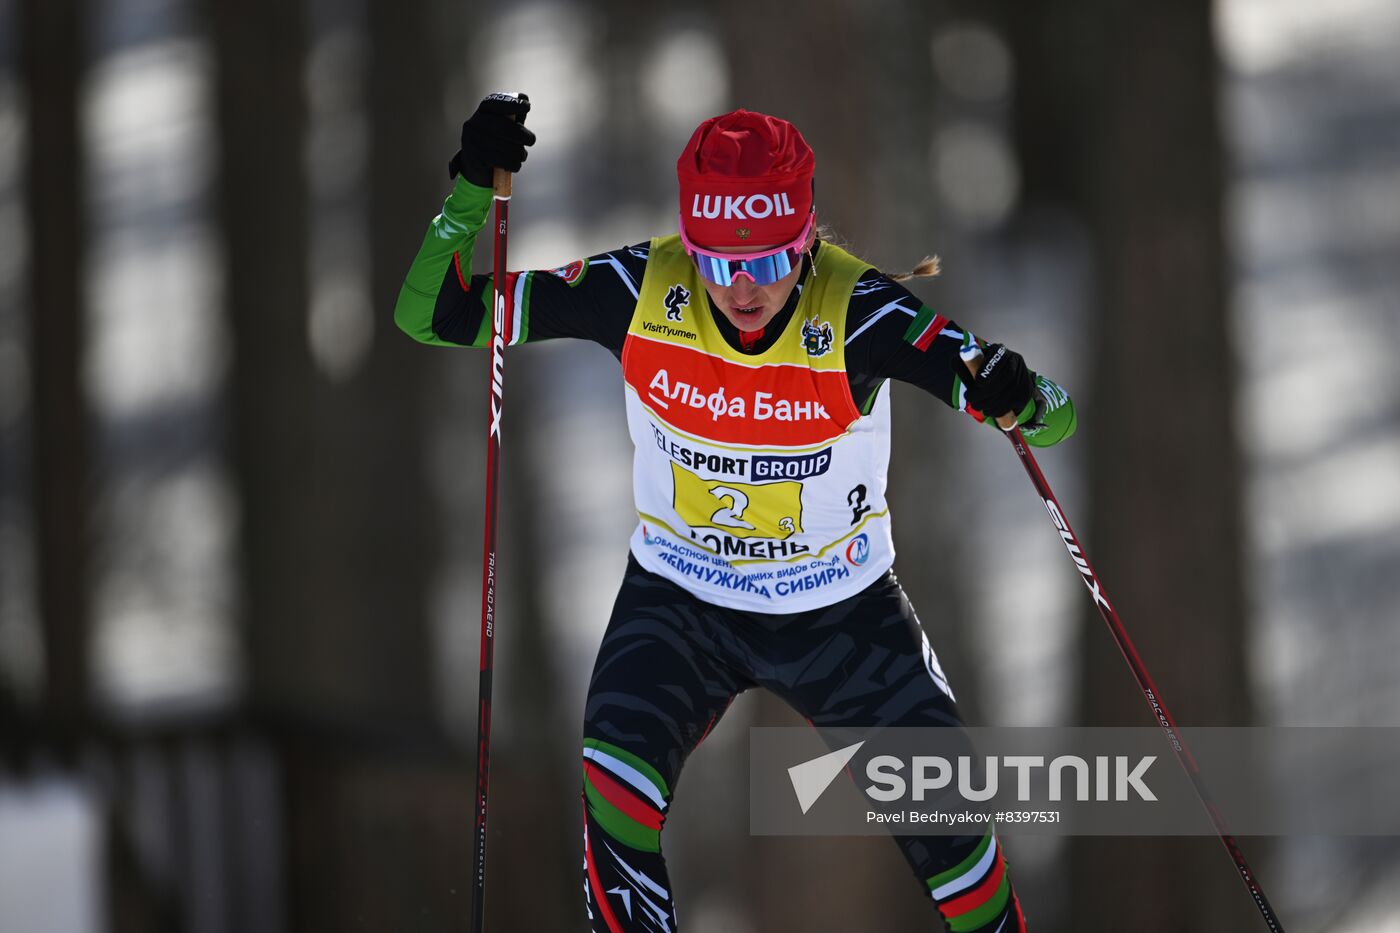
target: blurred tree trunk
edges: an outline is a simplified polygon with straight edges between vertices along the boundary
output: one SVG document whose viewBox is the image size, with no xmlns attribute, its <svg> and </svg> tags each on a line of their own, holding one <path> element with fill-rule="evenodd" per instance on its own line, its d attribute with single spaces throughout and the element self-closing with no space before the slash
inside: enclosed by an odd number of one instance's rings
<svg viewBox="0 0 1400 933">
<path fill-rule="evenodd" d="M 303 171 L 302 146 L 307 120 L 302 78 L 308 32 L 301 4 L 268 0 L 207 0 L 215 55 L 219 169 L 216 192 L 225 253 L 224 298 L 232 342 L 230 401 L 232 458 L 241 500 L 240 561 L 247 690 L 255 709 L 301 709 L 329 675 L 324 660 L 333 646 L 313 638 L 319 607 L 314 582 L 321 556 L 310 509 L 319 479 L 315 461 L 314 370 L 307 338 L 308 274 L 308 191 Z"/>
<path fill-rule="evenodd" d="M 78 89 L 87 59 L 81 0 L 23 0 L 19 12 L 23 77 L 28 93 L 26 139 L 30 368 L 32 399 L 32 492 L 38 600 L 43 640 L 43 715 L 57 731 L 65 754 L 90 713 L 88 649 L 90 585 L 91 444 L 81 365 L 87 342 L 84 303 L 86 215 L 84 150 L 80 131 Z"/>
<path fill-rule="evenodd" d="M 433 0 L 400 0 L 368 3 L 369 68 L 365 83 L 369 121 L 368 200 L 371 305 L 376 333 L 359 371 L 332 391 L 329 447 L 336 451 L 339 467 L 332 475 L 341 492 L 326 499 L 330 536 L 344 549 L 337 587 L 345 619 L 352 620 L 361 654 L 352 663 L 359 677 L 373 677 L 367 699 L 380 717 L 435 734 L 438 727 L 429 602 L 437 576 L 441 537 L 428 472 L 426 426 L 433 399 L 430 384 L 434 358 L 392 326 L 392 312 L 405 274 L 444 189 L 440 100 L 441 68 L 434 53 Z"/>
<path fill-rule="evenodd" d="M 668 203 L 674 200 L 673 189 L 656 190 L 657 162 L 667 163 L 666 154 L 655 151 L 656 131 L 649 116 L 643 67 L 659 39 L 657 5 L 646 0 L 595 0 L 596 16 L 603 29 L 594 37 L 603 92 L 608 104 L 600 112 L 603 124 L 580 159 L 596 167 L 595 183 L 586 187 L 598 203 L 593 209 L 606 211 L 619 195 L 636 204 Z M 626 192 L 617 192 L 615 179 L 627 179 Z"/>
<path fill-rule="evenodd" d="M 302 158 L 308 115 L 303 82 L 309 28 L 302 4 L 209 2 L 216 57 L 222 164 L 218 191 L 227 253 L 227 305 L 235 349 L 231 390 L 234 455 L 243 507 L 241 550 L 250 705 L 282 733 L 289 910 L 293 930 L 378 928 L 414 917 L 432 929 L 456 928 L 465 923 L 471 781 L 441 758 L 428 606 L 439 549 L 426 468 L 427 365 L 418 348 L 388 325 L 399 286 L 441 189 L 437 136 L 435 46 L 428 0 L 367 4 L 371 54 L 365 82 L 370 129 L 367 183 L 346 194 L 368 207 L 370 301 L 378 333 L 361 360 L 336 383 L 319 380 L 308 340 L 310 193 Z M 349 153 L 343 162 L 315 165 L 315 171 L 354 171 Z"/>
<path fill-rule="evenodd" d="M 1030 195 L 1070 201 L 1090 223 L 1097 262 L 1098 300 L 1091 339 L 1092 383 L 1081 407 L 1083 432 L 1090 444 L 1089 484 L 1097 495 L 1086 541 L 1144 659 L 1182 724 L 1245 724 L 1252 718 L 1245 663 L 1241 462 L 1233 416 L 1236 378 L 1229 324 L 1229 262 L 1223 229 L 1226 167 L 1218 113 L 1218 66 L 1209 0 L 1170 5 L 1059 1 L 1010 15 L 1020 71 L 1020 138 Z M 1076 839 L 1071 847 L 1072 915 L 1075 930 L 1235 931 L 1255 922 L 1246 896 L 1217 840 L 1197 839 Z M 1096 614 L 1086 612 L 1079 704 L 1082 723 L 1147 726 L 1152 722 L 1128 670 Z"/>
<path fill-rule="evenodd" d="M 31 399 L 31 490 L 43 666 L 39 722 L 51 733 L 40 738 L 73 766 L 93 723 L 89 649 L 91 627 L 93 467 L 90 419 L 81 370 L 88 341 L 86 321 L 87 153 L 80 125 L 79 90 L 89 58 L 85 32 L 87 5 L 80 0 L 22 0 L 18 13 L 22 77 L 27 92 L 25 161 Z M 101 866 L 107 890 L 104 918 L 113 933 L 169 930 L 170 904 L 144 876 L 129 833 L 130 815 L 113 806 L 107 809 Z M 9 699 L 0 686 L 0 732 L 15 738 L 11 724 L 3 721 Z"/>
<path fill-rule="evenodd" d="M 256 703 L 312 716 L 353 719 L 360 728 L 409 727 L 422 731 L 433 715 L 433 682 L 428 670 L 427 600 L 435 548 L 423 448 L 424 362 L 387 323 L 404 273 L 423 233 L 425 212 L 440 196 L 430 123 L 438 113 L 424 87 L 437 87 L 421 45 L 432 38 L 424 1 L 368 5 L 372 21 L 368 190 L 371 298 L 379 334 L 345 382 L 332 385 L 318 378 L 307 338 L 309 192 L 301 158 L 307 119 L 303 80 L 308 25 L 299 4 L 231 4 L 212 0 L 219 69 L 223 165 L 220 188 L 228 258 L 227 297 L 235 347 L 233 387 L 234 447 L 244 506 L 242 546 L 252 694 Z M 354 162 L 346 161 L 314 166 L 317 172 L 349 171 Z"/>
<path fill-rule="evenodd" d="M 1089 487 L 1097 493 L 1090 540 L 1157 682 L 1183 725 L 1247 724 L 1253 718 L 1246 666 L 1241 454 L 1235 426 L 1236 362 L 1229 320 L 1229 259 L 1224 233 L 1225 161 L 1218 113 L 1218 66 L 1209 0 L 1179 4 L 1110 4 L 1104 19 L 1111 25 L 1096 124 L 1093 210 L 1101 304 L 1094 339 Z M 1133 854 L 1090 846 L 1075 849 L 1074 916 L 1097 908 L 1116 920 L 1101 927 L 1118 929 L 1129 916 L 1140 930 L 1236 931 L 1256 922 L 1249 900 L 1217 841 L 1200 837 L 1125 847 Z M 1094 620 L 1085 638 L 1081 707 L 1085 722 L 1148 724 L 1151 720 L 1113 643 Z M 1174 879 L 1169 894 L 1160 879 Z"/>
<path fill-rule="evenodd" d="M 86 140 L 81 129 L 79 91 L 90 59 L 86 31 L 89 8 L 80 0 L 26 0 L 19 5 L 19 25 L 24 85 L 28 93 L 25 160 L 30 358 L 32 451 L 31 472 L 38 598 L 43 648 L 43 675 L 39 722 L 50 734 L 38 736 L 43 746 L 57 750 L 65 766 L 78 767 L 80 755 L 93 753 L 100 730 L 92 689 L 90 654 L 92 570 L 93 462 L 90 417 L 82 375 L 88 340 L 86 297 L 88 216 Z M 154 933 L 174 929 L 174 902 L 163 885 L 145 873 L 132 832 L 134 817 L 119 793 L 94 798 L 105 810 L 97 868 L 103 875 L 102 921 L 112 933 Z"/>
<path fill-rule="evenodd" d="M 316 491 L 312 360 L 307 340 L 308 270 L 308 191 L 303 171 L 302 146 L 307 118 L 302 82 L 308 30 L 302 5 L 269 0 L 205 0 L 215 64 L 215 98 L 218 123 L 216 200 L 224 248 L 224 303 L 232 344 L 229 392 L 231 456 L 241 503 L 239 534 L 240 607 L 247 705 L 273 725 L 309 715 L 310 700 L 330 677 L 323 647 L 314 636 L 319 607 L 315 585 L 321 553 L 310 506 Z M 298 851 L 294 841 L 306 835 L 337 839 L 328 820 L 305 830 L 305 822 L 325 812 L 298 806 L 304 796 L 333 800 L 331 787 L 307 795 L 298 757 L 285 751 L 296 743 L 284 741 L 286 869 L 286 894 L 292 914 L 309 901 L 309 880 L 316 877 L 316 859 Z"/>
</svg>

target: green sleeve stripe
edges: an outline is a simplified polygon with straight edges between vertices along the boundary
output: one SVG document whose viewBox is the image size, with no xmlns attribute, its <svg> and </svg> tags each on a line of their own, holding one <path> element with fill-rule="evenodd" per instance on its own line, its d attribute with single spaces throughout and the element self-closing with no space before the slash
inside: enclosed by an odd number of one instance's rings
<svg viewBox="0 0 1400 933">
<path fill-rule="evenodd" d="M 904 333 L 903 340 L 910 343 L 914 342 L 927 328 L 936 315 L 932 308 L 922 304 L 920 310 Z"/>
<path fill-rule="evenodd" d="M 525 343 L 528 339 L 529 327 L 529 315 L 531 296 L 534 281 L 535 271 L 524 273 L 525 280 L 521 298 L 520 319 L 519 333 L 513 336 L 512 345 Z"/>
<path fill-rule="evenodd" d="M 975 867 L 985 853 L 993 838 L 992 831 L 989 830 L 974 851 L 966 858 L 956 866 L 928 879 L 927 884 L 930 890 L 935 890 L 964 875 Z"/>
</svg>

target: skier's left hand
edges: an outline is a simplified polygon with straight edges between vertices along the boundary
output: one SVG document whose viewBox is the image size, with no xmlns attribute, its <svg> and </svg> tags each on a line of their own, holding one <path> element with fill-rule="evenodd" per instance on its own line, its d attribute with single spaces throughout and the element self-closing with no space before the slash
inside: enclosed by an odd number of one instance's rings
<svg viewBox="0 0 1400 933">
<path fill-rule="evenodd" d="M 975 374 L 965 373 L 962 378 L 966 386 L 966 405 L 980 411 L 990 419 L 997 419 L 1008 414 L 1016 414 L 1019 422 L 1023 413 L 1030 419 L 1034 412 L 1033 404 L 1036 376 L 1026 365 L 1022 355 L 1000 344 L 993 343 L 981 349 L 981 357 Z"/>
<path fill-rule="evenodd" d="M 530 108 L 529 96 L 524 93 L 498 92 L 486 96 L 469 119 L 462 125 L 461 148 L 449 163 L 449 173 L 454 178 L 460 173 L 471 183 L 480 187 L 491 187 L 494 168 L 500 168 L 513 173 L 519 171 L 528 154 L 526 149 L 536 142 L 535 134 L 523 125 Z"/>
</svg>

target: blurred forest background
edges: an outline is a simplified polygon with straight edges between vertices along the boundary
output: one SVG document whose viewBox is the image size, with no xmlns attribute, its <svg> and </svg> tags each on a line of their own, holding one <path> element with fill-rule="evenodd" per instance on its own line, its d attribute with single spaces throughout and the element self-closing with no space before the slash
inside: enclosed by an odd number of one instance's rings
<svg viewBox="0 0 1400 933">
<path fill-rule="evenodd" d="M 927 302 L 980 334 L 1007 342 L 1076 394 L 1079 435 L 1040 458 L 1179 721 L 1188 724 L 1400 725 L 1400 366 L 1400 5 L 1390 0 L 1042 0 L 814 0 L 808 4 L 394 0 L 0 0 L 0 929 L 22 933 L 464 931 L 469 914 L 486 359 L 412 344 L 390 321 L 400 280 L 443 196 L 460 123 L 489 89 L 526 89 L 539 142 L 515 185 L 511 265 L 543 268 L 674 229 L 674 159 L 696 122 L 739 105 L 793 119 L 816 149 L 820 214 L 871 262 L 896 270 L 938 251 L 947 271 L 915 286 Z M 616 363 L 597 346 L 543 345 L 508 357 L 488 925 L 493 930 L 581 930 L 578 746 L 583 692 L 631 530 L 629 457 Z M 1152 720 L 1005 442 L 901 386 L 891 478 L 901 575 L 973 724 L 1150 724 Z M 793 721 L 772 698 L 746 694 L 687 768 L 666 837 L 683 927 L 690 933 L 932 929 L 933 913 L 886 840 L 749 838 L 745 727 Z M 1008 848 L 1034 931 L 1242 931 L 1262 927 L 1217 840 L 1013 838 Z M 1389 838 L 1246 839 L 1243 843 L 1291 931 L 1400 931 L 1400 844 Z M 1322 764 L 1261 790 L 1302 806 L 1330 777 Z"/>
</svg>

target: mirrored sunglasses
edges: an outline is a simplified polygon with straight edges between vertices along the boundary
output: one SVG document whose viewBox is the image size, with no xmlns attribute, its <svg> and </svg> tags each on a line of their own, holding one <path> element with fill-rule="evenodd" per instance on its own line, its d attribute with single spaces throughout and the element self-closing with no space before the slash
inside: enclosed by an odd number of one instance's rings
<svg viewBox="0 0 1400 933">
<path fill-rule="evenodd" d="M 693 244 L 685 234 L 683 218 L 680 227 L 680 236 L 684 247 L 703 279 L 721 286 L 730 286 L 738 276 L 746 275 L 757 285 L 770 285 L 783 278 L 800 265 L 804 245 L 813 226 L 815 214 L 811 212 L 799 237 L 791 242 L 773 249 L 744 254 L 710 252 Z"/>
</svg>

